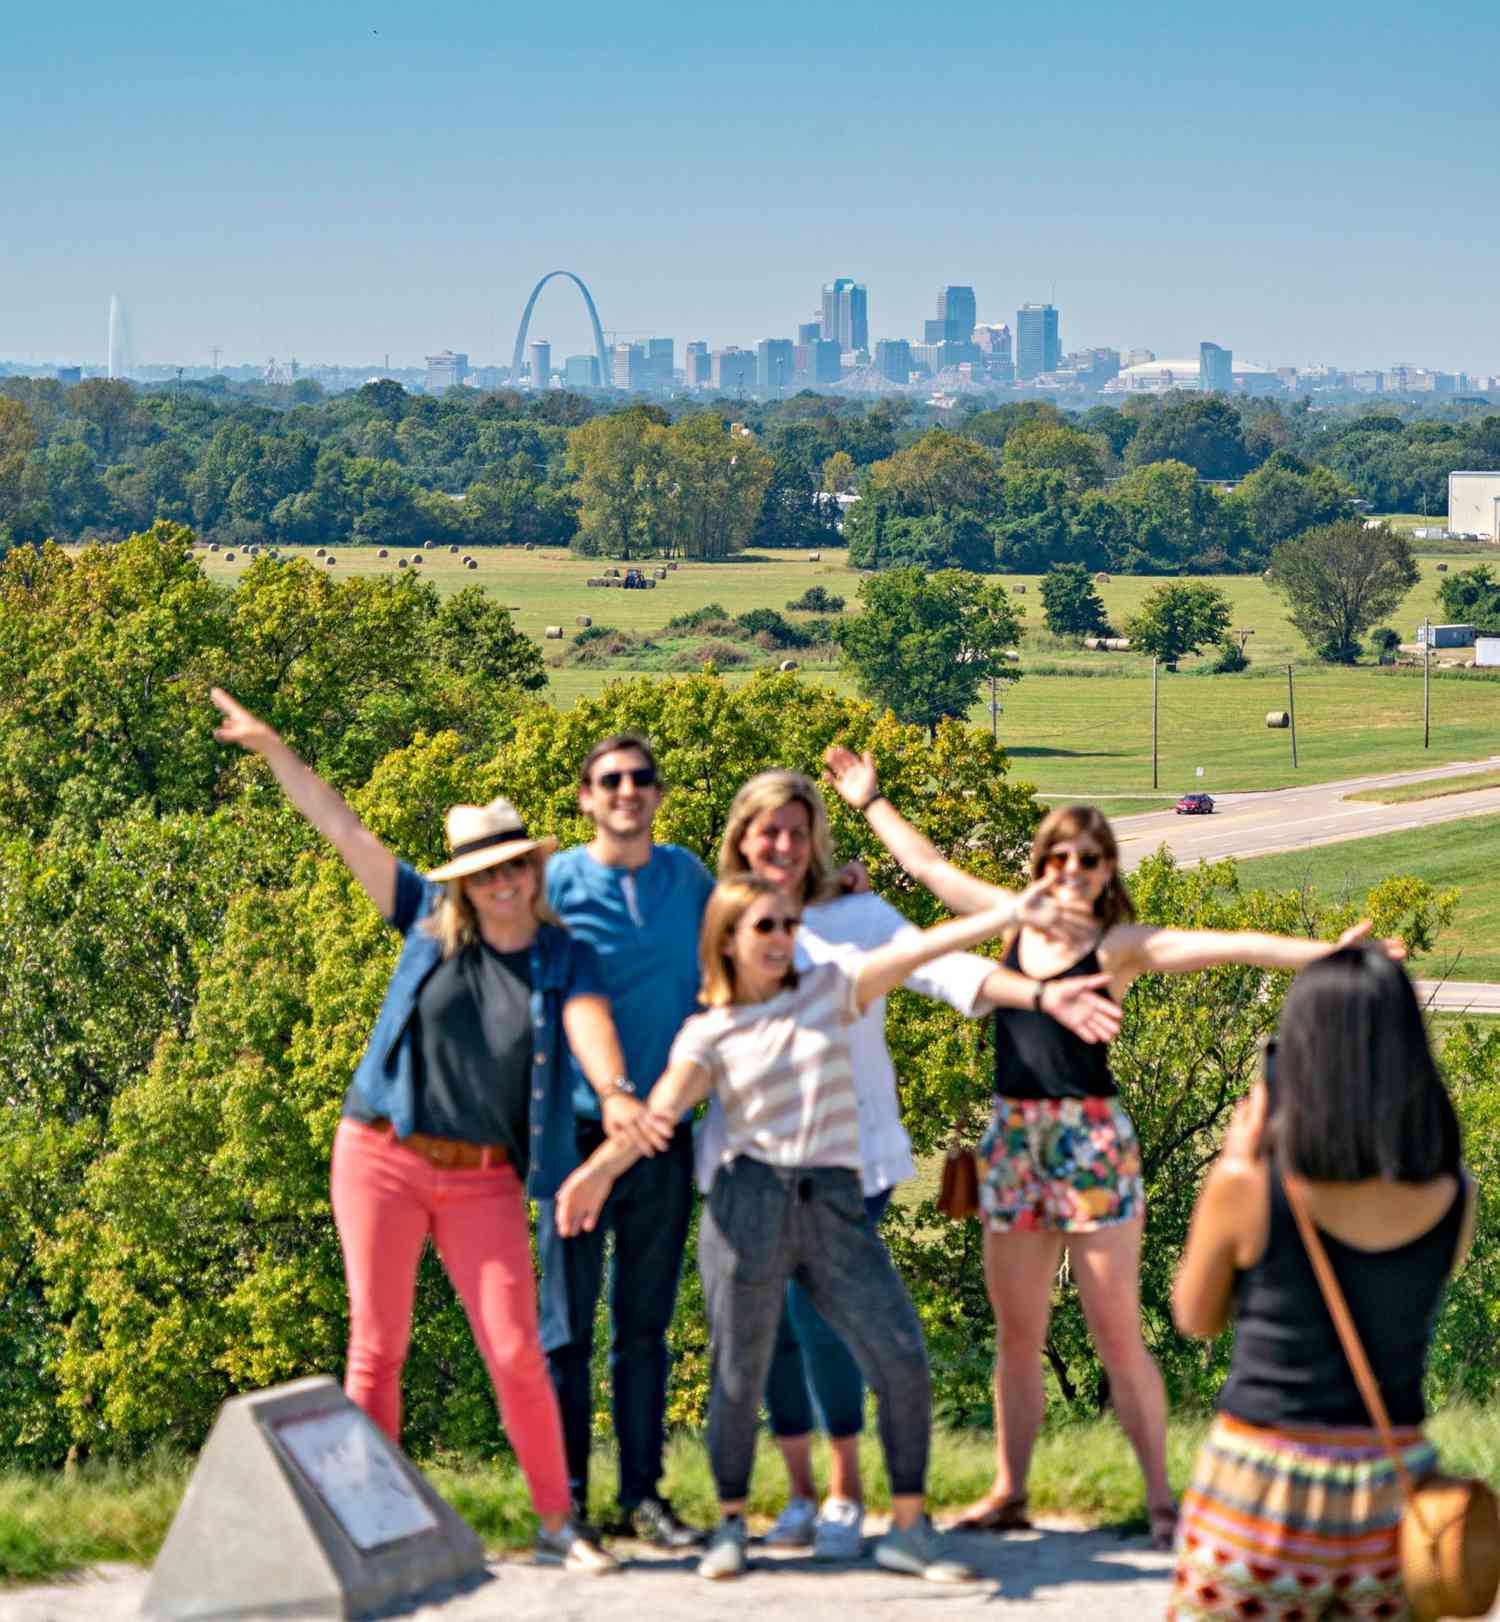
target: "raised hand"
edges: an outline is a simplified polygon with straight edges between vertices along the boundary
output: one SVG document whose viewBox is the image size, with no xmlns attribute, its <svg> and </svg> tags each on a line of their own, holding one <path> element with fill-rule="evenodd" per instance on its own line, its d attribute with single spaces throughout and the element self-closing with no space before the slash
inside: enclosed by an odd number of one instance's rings
<svg viewBox="0 0 1500 1622">
<path fill-rule="evenodd" d="M 1044 982 L 1041 1010 L 1087 1043 L 1109 1043 L 1119 1032 L 1122 1014 L 1121 1006 L 1106 994 L 1110 979 L 1106 972 L 1085 976 L 1075 976 Z"/>
<path fill-rule="evenodd" d="M 862 808 L 878 791 L 878 778 L 872 754 L 867 751 L 860 757 L 844 746 L 834 745 L 825 752 L 824 761 L 826 778 L 845 801 L 856 809 Z"/>
<path fill-rule="evenodd" d="M 1014 917 L 1017 924 L 1078 945 L 1091 941 L 1100 933 L 1100 925 L 1091 905 L 1076 894 L 1070 886 L 1065 888 L 1063 876 L 1055 873 L 1045 875 L 1028 886 L 1017 898 Z"/>
<path fill-rule="evenodd" d="M 1335 942 L 1334 951 L 1366 941 L 1372 928 L 1370 919 L 1365 919 L 1347 929 Z M 1408 953 L 1405 943 L 1398 937 L 1388 937 L 1373 943 L 1381 948 L 1389 959 L 1398 963 L 1407 961 Z"/>
<path fill-rule="evenodd" d="M 235 744 L 251 752 L 262 754 L 280 740 L 274 729 L 247 710 L 221 688 L 213 687 L 208 695 L 225 719 L 214 731 L 214 738 L 221 743 Z"/>
<path fill-rule="evenodd" d="M 1265 1128 L 1269 1110 L 1268 1094 L 1263 1083 L 1255 1083 L 1249 1092 L 1236 1106 L 1225 1134 L 1220 1156 L 1220 1161 L 1256 1162 L 1261 1156 Z"/>
</svg>

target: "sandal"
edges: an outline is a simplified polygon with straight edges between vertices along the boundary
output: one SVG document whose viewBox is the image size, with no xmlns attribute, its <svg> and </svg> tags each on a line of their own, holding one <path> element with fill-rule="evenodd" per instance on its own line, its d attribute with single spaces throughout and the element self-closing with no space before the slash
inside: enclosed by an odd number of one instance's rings
<svg viewBox="0 0 1500 1622">
<path fill-rule="evenodd" d="M 1170 1552 L 1175 1546 L 1178 1521 L 1178 1506 L 1174 1503 L 1168 1503 L 1148 1509 L 1150 1546 L 1153 1551 Z"/>
<path fill-rule="evenodd" d="M 985 1499 L 973 1506 L 947 1527 L 947 1532 L 1001 1532 L 1013 1530 L 1030 1530 L 1032 1525 L 1027 1512 L 1028 1499 L 1025 1493 L 1014 1497 L 997 1501 Z"/>
</svg>

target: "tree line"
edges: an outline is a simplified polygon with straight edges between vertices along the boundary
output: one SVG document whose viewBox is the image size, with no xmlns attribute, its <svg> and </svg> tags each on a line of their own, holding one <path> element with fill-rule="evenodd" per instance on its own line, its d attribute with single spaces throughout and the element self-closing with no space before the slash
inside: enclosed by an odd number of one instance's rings
<svg viewBox="0 0 1500 1622">
<path fill-rule="evenodd" d="M 1176 394 L 1065 414 L 1046 402 L 976 405 L 944 412 L 903 399 L 864 402 L 808 393 L 783 402 L 602 402 L 556 390 L 541 395 L 453 390 L 441 398 L 413 395 L 389 379 L 325 401 L 316 388 L 235 391 L 203 385 L 148 390 L 97 378 L 69 387 L 51 380 L 0 379 L 0 543 L 122 538 L 162 519 L 189 524 L 218 543 L 548 545 L 622 557 L 666 550 L 710 558 L 753 547 L 817 547 L 839 543 L 839 496 L 857 494 L 844 535 L 860 565 L 1036 572 L 1058 563 L 1167 575 L 1261 569 L 1282 539 L 1350 516 L 1360 501 L 1380 510 L 1444 510 L 1448 471 L 1500 465 L 1500 417 L 1454 407 L 1440 418 Z"/>
</svg>

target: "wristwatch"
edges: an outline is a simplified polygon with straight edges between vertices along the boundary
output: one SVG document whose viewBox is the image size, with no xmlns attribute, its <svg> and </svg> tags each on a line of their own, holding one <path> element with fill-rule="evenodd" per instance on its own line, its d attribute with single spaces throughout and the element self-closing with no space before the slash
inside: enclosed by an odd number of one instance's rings
<svg viewBox="0 0 1500 1622">
<path fill-rule="evenodd" d="M 627 1076 L 622 1074 L 611 1081 L 604 1090 L 604 1096 L 618 1094 L 630 1097 L 636 1097 L 636 1088 Z"/>
</svg>

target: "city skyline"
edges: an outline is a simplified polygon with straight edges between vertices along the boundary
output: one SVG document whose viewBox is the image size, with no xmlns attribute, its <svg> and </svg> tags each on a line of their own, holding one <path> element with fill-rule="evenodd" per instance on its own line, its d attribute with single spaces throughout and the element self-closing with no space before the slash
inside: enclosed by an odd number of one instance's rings
<svg viewBox="0 0 1500 1622">
<path fill-rule="evenodd" d="M 1106 0 L 1010 13 L 998 38 L 988 8 L 946 0 L 924 14 L 872 0 L 853 18 L 825 1 L 766 5 L 752 40 L 730 15 L 703 12 L 686 31 L 677 8 L 644 0 L 623 13 L 586 0 L 577 12 L 502 20 L 475 0 L 440 0 L 410 16 L 335 0 L 312 10 L 270 0 L 252 14 L 167 0 L 143 16 L 85 0 L 70 13 L 32 11 L 15 19 L 0 66 L 0 95 L 26 133 L 27 161 L 7 176 L 8 252 L 0 266 L 0 352 L 19 358 L 104 361 L 108 294 L 126 302 L 137 360 L 196 365 L 211 353 L 353 363 L 386 353 L 411 364 L 441 345 L 503 360 L 529 288 L 548 268 L 568 264 L 592 283 L 616 337 L 667 332 L 721 346 L 795 334 L 811 313 L 808 294 L 844 271 L 869 288 L 870 340 L 920 336 L 939 284 L 973 286 L 981 323 L 1043 301 L 1065 310 L 1068 346 L 1134 345 L 1187 355 L 1212 331 L 1265 364 L 1385 365 L 1404 355 L 1456 370 L 1500 371 L 1500 318 L 1490 293 L 1500 219 L 1475 201 L 1492 194 L 1500 109 L 1451 71 L 1456 41 L 1476 64 L 1500 50 L 1500 10 L 1479 0 L 1438 0 L 1418 15 L 1390 0 L 1335 0 L 1315 12 L 1278 0 L 1241 19 L 1166 0 L 1145 11 Z M 550 288 L 537 315 L 555 354 L 587 354 L 587 324 Z M 713 89 L 727 63 L 763 93 L 735 99 Z"/>
</svg>

